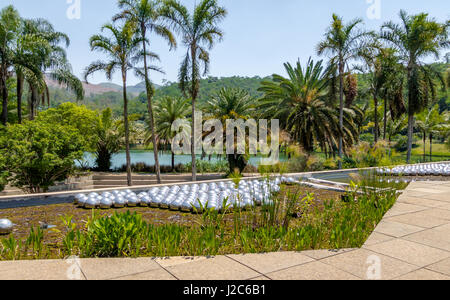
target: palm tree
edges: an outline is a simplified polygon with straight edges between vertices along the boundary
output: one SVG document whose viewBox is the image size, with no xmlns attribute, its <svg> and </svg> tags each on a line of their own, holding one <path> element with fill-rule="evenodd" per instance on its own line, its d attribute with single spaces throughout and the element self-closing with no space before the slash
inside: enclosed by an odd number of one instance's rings
<svg viewBox="0 0 450 300">
<path fill-rule="evenodd" d="M 378 48 L 367 48 L 362 51 L 361 55 L 366 65 L 359 69 L 368 75 L 370 79 L 369 84 L 369 93 L 372 95 L 374 103 L 374 142 L 378 143 L 380 130 L 378 112 L 378 102 L 381 95 L 389 96 L 388 90 L 398 91 L 403 86 L 401 85 L 393 86 L 399 82 L 394 79 L 399 76 L 395 73 L 398 71 L 398 61 L 395 55 L 395 49 L 376 47 Z M 384 100 L 384 119 L 386 121 L 386 117 L 388 102 L 386 98 Z M 384 123 L 384 133 L 386 130 L 386 122 Z"/>
<path fill-rule="evenodd" d="M 200 86 L 200 77 L 208 73 L 210 60 L 208 50 L 212 49 L 216 41 L 222 39 L 224 32 L 217 26 L 227 15 L 225 8 L 219 6 L 217 0 L 203 0 L 196 6 L 192 15 L 189 12 L 187 8 L 175 0 L 168 0 L 163 13 L 165 17 L 169 19 L 175 31 L 181 35 L 184 46 L 187 48 L 187 52 L 181 64 L 179 72 L 179 80 L 180 88 L 184 94 L 190 96 L 192 103 L 192 119 L 191 142 L 192 170 L 192 180 L 196 182 L 196 170 L 195 135 L 194 131 L 196 103 Z M 200 70 L 203 64 L 203 72 Z"/>
<path fill-rule="evenodd" d="M 404 131 L 407 126 L 407 119 L 405 115 L 401 116 L 398 118 L 393 118 L 392 114 L 390 112 L 387 114 L 386 129 L 386 133 L 389 145 L 390 147 L 392 140 L 392 138 Z"/>
<path fill-rule="evenodd" d="M 7 6 L 1 10 L 0 15 L 0 91 L 2 99 L 2 109 L 1 120 L 3 125 L 6 125 L 8 117 L 8 93 L 7 80 L 10 75 L 10 67 L 14 64 L 13 61 L 18 57 L 14 57 L 13 50 L 17 40 L 21 21 L 18 11 L 12 6 Z"/>
<path fill-rule="evenodd" d="M 176 47 L 176 41 L 170 29 L 163 23 L 164 19 L 161 13 L 163 2 L 160 0 L 119 0 L 119 7 L 124 10 L 121 13 L 114 17 L 114 20 L 125 19 L 136 24 L 139 29 L 139 34 L 141 35 L 142 41 L 144 68 L 143 73 L 146 85 L 147 103 L 148 109 L 150 130 L 152 134 L 152 140 L 154 152 L 155 166 L 157 182 L 161 184 L 161 179 L 160 168 L 154 118 L 152 99 L 155 91 L 149 77 L 149 71 L 152 70 L 161 71 L 157 68 L 148 64 L 148 59 L 157 57 L 151 53 L 147 53 L 147 46 L 149 42 L 147 38 L 147 34 L 155 33 L 166 40 L 167 40 L 170 48 Z"/>
<path fill-rule="evenodd" d="M 46 48 L 46 52 L 38 52 L 34 51 L 39 60 L 32 61 L 40 71 L 40 75 L 34 72 L 24 71 L 16 65 L 17 84 L 18 88 L 17 102 L 21 107 L 22 99 L 23 85 L 26 80 L 29 84 L 31 97 L 29 104 L 30 111 L 29 116 L 30 120 L 35 118 L 37 105 L 41 102 L 44 106 L 46 100 L 48 106 L 50 99 L 49 92 L 46 81 L 48 77 L 73 92 L 78 100 L 84 99 L 84 91 L 82 83 L 72 72 L 71 66 L 67 59 L 65 48 L 70 45 L 70 40 L 66 34 L 56 31 L 51 23 L 44 19 L 25 19 L 20 32 L 23 37 L 34 37 L 34 43 Z M 21 113 L 21 109 L 17 110 Z"/>
<path fill-rule="evenodd" d="M 99 119 L 99 123 L 97 127 L 97 134 L 98 138 L 96 150 L 96 160 L 97 166 L 99 171 L 110 171 L 111 165 L 111 159 L 112 155 L 118 152 L 123 149 L 124 143 L 124 131 L 122 127 L 123 122 L 120 121 L 113 118 L 111 109 L 108 108 L 102 111 Z"/>
<path fill-rule="evenodd" d="M 345 137 L 345 144 L 349 145 L 353 144 L 357 129 L 352 119 L 354 113 L 351 109 L 343 108 L 342 134 L 340 131 L 339 120 L 335 114 L 335 107 L 328 102 L 328 93 L 329 89 L 328 70 L 323 71 L 322 60 L 316 63 L 310 58 L 304 69 L 298 61 L 295 68 L 289 63 L 285 64 L 285 68 L 289 77 L 285 78 L 282 76 L 274 74 L 271 81 L 263 81 L 259 91 L 264 93 L 259 105 L 260 110 L 265 111 L 264 116 L 281 119 L 281 126 L 287 130 L 295 140 L 299 141 L 305 150 L 311 153 L 314 149 L 314 144 L 316 140 L 325 151 L 328 146 L 332 150 L 336 144 L 337 137 Z"/>
<path fill-rule="evenodd" d="M 360 57 L 361 50 L 369 46 L 369 43 L 374 35 L 372 32 L 369 32 L 358 29 L 357 26 L 362 23 L 361 19 L 354 20 L 347 24 L 344 24 L 342 19 L 333 13 L 333 21 L 330 28 L 327 31 L 325 35 L 325 40 L 320 43 L 317 47 L 317 51 L 318 55 L 328 54 L 330 56 L 331 64 L 337 65 L 339 76 L 339 97 L 340 101 L 339 114 L 339 127 L 340 131 L 339 142 L 339 155 L 340 159 L 339 164 L 339 168 L 342 169 L 343 147 L 344 117 L 344 75 L 345 69 L 350 61 Z"/>
<path fill-rule="evenodd" d="M 439 114 L 439 107 L 440 106 L 436 105 L 430 109 L 426 109 L 416 116 L 417 118 L 416 125 L 419 131 L 422 132 L 423 138 L 423 156 L 425 162 L 426 156 L 426 139 L 429 138 L 430 146 L 430 150 L 429 154 L 431 162 L 432 158 L 432 148 L 433 136 L 441 132 L 449 127 L 449 125 L 445 124 L 445 120 L 443 115 Z"/>
<path fill-rule="evenodd" d="M 401 25 L 391 22 L 383 23 L 381 37 L 399 51 L 401 61 L 406 69 L 408 92 L 408 142 L 407 161 L 409 164 L 411 157 L 414 122 L 414 115 L 427 106 L 428 98 L 435 96 L 435 85 L 431 77 L 436 74 L 420 60 L 432 55 L 438 58 L 440 49 L 447 48 L 450 43 L 448 40 L 448 27 L 449 23 L 444 24 L 440 24 L 434 20 L 428 18 L 428 14 L 422 13 L 410 16 L 403 9 L 400 13 Z"/>
<path fill-rule="evenodd" d="M 222 88 L 219 92 L 211 97 L 211 100 L 207 101 L 203 106 L 204 110 L 208 112 L 207 118 L 220 120 L 225 133 L 227 120 L 237 120 L 239 119 L 246 120 L 254 117 L 255 112 L 255 99 L 249 95 L 247 91 L 240 89 L 226 88 Z M 236 152 L 233 154 L 227 154 L 227 158 L 229 163 L 230 174 L 238 170 L 241 174 L 247 164 L 246 157 L 242 154 L 237 154 Z M 224 140 L 225 136 L 223 136 Z"/>
<path fill-rule="evenodd" d="M 116 26 L 109 24 L 103 26 L 101 30 L 109 32 L 109 36 L 99 35 L 92 36 L 90 40 L 90 46 L 92 51 L 101 51 L 109 57 L 108 62 L 100 61 L 95 62 L 86 68 L 84 77 L 87 82 L 88 76 L 98 71 L 104 71 L 108 80 L 111 80 L 113 73 L 117 70 L 121 71 L 123 87 L 124 113 L 125 142 L 126 150 L 127 178 L 128 185 L 132 186 L 130 147 L 128 108 L 127 89 L 127 77 L 128 71 L 134 69 L 133 63 L 142 59 L 139 49 L 143 38 L 136 36 L 136 29 L 133 24 L 128 22 L 120 26 Z"/>
<path fill-rule="evenodd" d="M 189 101 L 185 99 L 178 97 L 164 97 L 157 102 L 157 106 L 155 108 L 155 118 L 157 126 L 156 127 L 157 143 L 172 144 L 173 139 L 177 133 L 172 130 L 172 124 L 177 120 L 184 119 L 188 116 L 190 112 L 189 105 Z M 146 136 L 145 143 L 148 144 L 153 143 L 153 137 L 154 133 L 150 130 Z M 171 164 L 173 172 L 175 168 L 175 154 L 172 149 L 171 153 L 172 155 Z M 184 133 L 188 134 L 188 130 L 184 131 Z M 149 125 L 150 120 L 146 121 Z"/>
</svg>

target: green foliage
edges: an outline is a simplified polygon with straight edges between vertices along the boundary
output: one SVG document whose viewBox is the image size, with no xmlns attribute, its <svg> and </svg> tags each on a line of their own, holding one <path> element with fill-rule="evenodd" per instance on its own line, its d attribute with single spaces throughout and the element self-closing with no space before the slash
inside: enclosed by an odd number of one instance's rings
<svg viewBox="0 0 450 300">
<path fill-rule="evenodd" d="M 83 158 L 83 151 L 86 146 L 85 140 L 78 130 L 70 126 L 66 126 L 58 124 L 38 121 L 26 122 L 21 125 L 8 126 L 4 134 L 0 136 L 0 154 L 7 162 L 5 168 L 9 175 L 8 179 L 12 185 L 20 188 L 28 192 L 38 192 L 45 191 L 57 181 L 64 180 L 74 171 L 75 160 Z"/>
<path fill-rule="evenodd" d="M 212 162 L 205 160 L 198 160 L 197 163 L 197 171 L 200 173 L 227 173 L 230 171 L 228 162 L 225 160 L 220 160 Z M 182 171 L 183 172 L 191 172 L 192 167 L 190 163 L 188 163 L 183 166 Z"/>
<path fill-rule="evenodd" d="M 111 165 L 111 159 L 112 155 L 119 152 L 123 148 L 125 144 L 124 139 L 125 134 L 122 121 L 113 118 L 111 109 L 107 107 L 101 114 L 96 130 L 95 136 L 97 140 L 95 149 L 97 169 L 100 171 L 110 171 Z"/>
<path fill-rule="evenodd" d="M 396 155 L 391 149 L 386 141 L 379 141 L 373 146 L 366 142 L 361 142 L 353 147 L 350 151 L 350 153 L 347 161 L 347 167 L 356 167 L 361 168 L 368 167 L 385 166 L 389 166 L 393 164 L 391 157 Z M 353 165 L 348 165 L 349 163 Z"/>
<path fill-rule="evenodd" d="M 85 242 L 85 247 L 81 250 L 84 257 L 105 257 L 128 256 L 134 255 L 136 250 L 141 248 L 143 239 L 148 227 L 142 219 L 142 215 L 132 214 L 128 212 L 123 214 L 116 213 L 109 217 L 99 218 L 94 217 L 88 221 L 86 226 L 87 230 L 83 238 Z"/>
<path fill-rule="evenodd" d="M 85 106 L 72 103 L 63 103 L 57 107 L 46 110 L 39 113 L 35 121 L 41 124 L 57 124 L 71 127 L 77 130 L 80 135 L 84 137 L 85 146 L 80 149 L 87 151 L 95 151 L 98 138 L 96 132 L 98 124 L 98 117 L 97 112 L 89 109 Z"/>
</svg>

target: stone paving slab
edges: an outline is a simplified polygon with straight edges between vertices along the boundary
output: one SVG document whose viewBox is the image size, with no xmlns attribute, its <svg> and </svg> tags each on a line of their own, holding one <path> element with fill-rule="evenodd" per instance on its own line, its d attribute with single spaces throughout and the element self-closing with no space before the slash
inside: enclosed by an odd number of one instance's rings
<svg viewBox="0 0 450 300">
<path fill-rule="evenodd" d="M 410 280 L 425 279 L 450 280 L 450 182 L 423 182 L 411 184 L 383 219 L 361 249 L 317 250 L 260 254 L 233 255 L 212 257 L 187 257 L 120 259 L 81 259 L 71 263 L 65 260 L 45 260 L 8 262 L 0 262 L 0 280 L 15 279 L 82 279 L 143 280 L 194 280 L 198 279 L 213 280 L 292 280 L 296 279 L 319 280 L 397 279 Z"/>
</svg>

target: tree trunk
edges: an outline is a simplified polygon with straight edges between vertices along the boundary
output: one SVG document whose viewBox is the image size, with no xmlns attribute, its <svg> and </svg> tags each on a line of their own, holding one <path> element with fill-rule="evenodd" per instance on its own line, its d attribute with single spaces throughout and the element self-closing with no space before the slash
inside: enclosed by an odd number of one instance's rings
<svg viewBox="0 0 450 300">
<path fill-rule="evenodd" d="M 383 140 L 386 140 L 387 130 L 387 100 L 385 96 L 384 103 L 384 113 L 383 130 Z"/>
<path fill-rule="evenodd" d="M 171 156 L 171 166 L 172 172 L 175 172 L 175 154 L 172 150 L 171 153 L 172 151 Z"/>
<path fill-rule="evenodd" d="M 2 111 L 1 118 L 2 124 L 6 126 L 8 119 L 8 90 L 6 80 L 6 76 L 4 68 L 2 68 L 1 80 L 0 87 L 1 85 L 2 105 Z"/>
<path fill-rule="evenodd" d="M 340 97 L 339 118 L 339 148 L 339 161 L 338 168 L 342 170 L 343 149 L 343 122 L 344 94 L 344 81 L 343 77 L 344 69 L 344 64 L 342 60 L 339 63 L 339 67 L 340 87 Z"/>
<path fill-rule="evenodd" d="M 127 83 L 126 72 L 125 67 L 122 68 L 123 88 L 124 112 L 124 121 L 125 133 L 126 155 L 126 160 L 127 178 L 127 182 L 128 186 L 132 186 L 131 164 L 130 152 L 129 133 L 128 107 L 127 92 L 126 81 Z"/>
<path fill-rule="evenodd" d="M 153 110 L 152 99 L 153 94 L 152 87 L 150 82 L 149 77 L 147 66 L 147 57 L 148 56 L 144 55 L 144 60 L 145 78 L 147 97 L 147 101 L 150 125 L 152 136 L 153 149 L 154 155 L 156 176 L 158 184 L 161 184 L 161 173 L 159 160 L 158 149 L 156 138 L 155 126 Z M 145 40 L 145 26 L 142 26 L 143 37 Z M 143 48 L 145 54 L 146 52 L 146 44 L 143 40 Z"/>
<path fill-rule="evenodd" d="M 409 113 L 408 116 L 408 142 L 407 159 L 407 163 L 410 163 L 411 159 L 412 146 L 413 138 L 414 117 L 414 114 Z"/>
<path fill-rule="evenodd" d="M 196 62 L 196 52 L 195 45 L 193 45 L 191 49 L 192 71 L 192 111 L 191 144 L 191 148 L 192 170 L 192 181 L 196 181 L 197 179 L 196 157 L 195 148 L 195 121 L 196 123 L 195 116 L 195 105 L 197 94 L 197 92 L 196 79 L 194 74 L 196 74 L 195 70 Z"/>
<path fill-rule="evenodd" d="M 38 95 L 36 87 L 32 86 L 31 87 L 31 94 L 30 109 L 29 118 L 31 121 L 34 120 L 36 113 L 36 106 L 38 102 Z"/>
<path fill-rule="evenodd" d="M 411 160 L 412 147 L 413 139 L 414 123 L 414 119 L 413 100 L 410 82 L 412 74 L 412 63 L 410 62 L 408 66 L 408 72 L 407 76 L 408 78 L 408 142 L 407 159 L 407 163 L 409 164 Z"/>
<path fill-rule="evenodd" d="M 426 133 L 424 130 L 423 135 L 423 161 L 426 162 L 426 136 L 427 138 Z"/>
<path fill-rule="evenodd" d="M 23 74 L 19 73 L 18 75 L 17 73 L 17 101 L 18 119 L 18 123 L 21 124 L 22 122 L 22 98 L 23 92 L 24 78 Z"/>
<path fill-rule="evenodd" d="M 374 142 L 377 143 L 379 138 L 379 129 L 378 112 L 378 104 L 377 91 L 375 91 L 374 94 L 374 111 L 375 109 L 374 116 L 375 125 L 374 132 Z"/>
<path fill-rule="evenodd" d="M 430 146 L 430 162 L 432 162 L 432 147 L 433 135 L 431 132 L 429 136 Z"/>
</svg>

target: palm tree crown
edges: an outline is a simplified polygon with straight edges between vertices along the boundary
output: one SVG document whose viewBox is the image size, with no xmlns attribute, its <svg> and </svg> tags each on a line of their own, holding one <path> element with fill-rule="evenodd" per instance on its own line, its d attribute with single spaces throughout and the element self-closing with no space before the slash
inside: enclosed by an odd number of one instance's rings
<svg viewBox="0 0 450 300">
<path fill-rule="evenodd" d="M 306 151 L 310 152 L 314 150 L 314 142 L 318 141 L 322 146 L 329 145 L 331 149 L 336 143 L 336 137 L 340 136 L 339 129 L 339 121 L 335 114 L 335 108 L 327 103 L 327 95 L 329 87 L 329 82 L 327 77 L 328 71 L 323 69 L 322 60 L 316 63 L 310 58 L 305 68 L 302 67 L 299 61 L 295 67 L 288 63 L 284 65 L 289 77 L 287 78 L 275 74 L 272 81 L 263 81 L 260 90 L 264 95 L 260 102 L 260 109 L 262 109 L 267 117 L 272 116 L 280 119 L 283 127 L 292 134 L 294 139 L 300 142 Z M 346 137 L 353 139 L 355 129 L 351 117 L 353 113 L 351 109 L 344 109 L 345 126 L 343 128 Z"/>
</svg>

